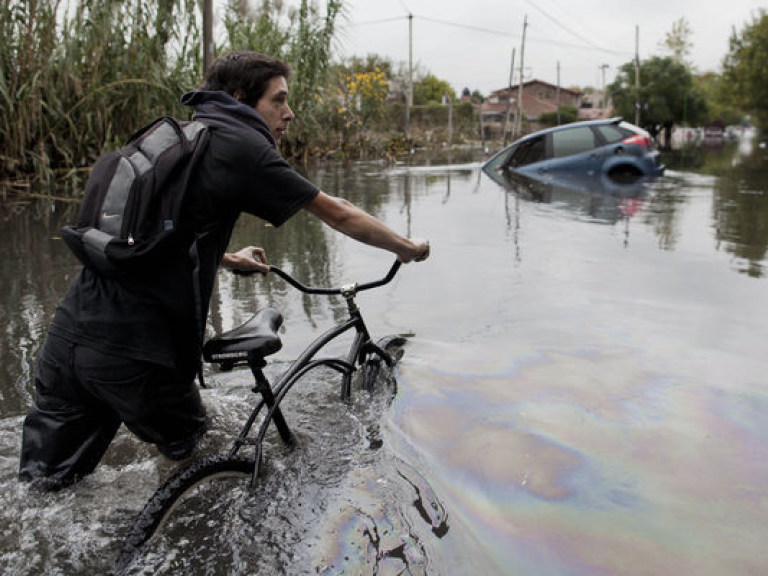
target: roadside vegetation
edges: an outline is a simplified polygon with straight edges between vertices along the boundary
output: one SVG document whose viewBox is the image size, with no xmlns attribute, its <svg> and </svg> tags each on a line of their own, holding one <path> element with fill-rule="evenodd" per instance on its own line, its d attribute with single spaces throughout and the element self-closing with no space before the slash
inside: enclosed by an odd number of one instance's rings
<svg viewBox="0 0 768 576">
<path fill-rule="evenodd" d="M 175 109 L 180 87 L 189 85 L 199 46 L 194 1 L 154 2 L 142 0 L 87 0 L 73 4 L 39 0 L 2 0 L 0 7 L 0 105 L 4 109 L 0 121 L 0 158 L 3 178 L 31 175 L 40 183 L 48 183 L 56 177 L 87 167 L 105 146 L 112 146 L 137 128 L 136 120 Z"/>
<path fill-rule="evenodd" d="M 138 127 L 163 114 L 185 117 L 190 113 L 179 104 L 179 95 L 199 84 L 202 73 L 201 43 L 202 18 L 197 0 L 0 0 L 0 127 L 0 183 L 18 187 L 55 185 L 58 194 L 68 189 L 77 195 L 89 168 L 102 151 L 120 146 Z M 477 109 L 483 96 L 466 88 L 461 95 L 425 70 L 416 69 L 412 104 L 406 116 L 405 95 L 407 86 L 405 66 L 375 55 L 336 62 L 331 51 L 343 12 L 343 0 L 327 0 L 322 11 L 310 0 L 287 2 L 264 0 L 257 11 L 241 0 L 228 0 L 221 30 L 217 31 L 216 53 L 245 48 L 262 51 L 290 61 L 293 70 L 291 103 L 298 117 L 282 144 L 285 156 L 296 162 L 317 158 L 394 158 L 416 147 L 442 149 L 448 145 L 478 145 L 480 129 Z M 634 87 L 634 61 L 624 65 L 609 88 L 616 114 L 634 121 L 636 101 L 640 103 L 640 125 L 661 136 L 674 125 L 700 125 L 714 122 L 737 123 L 748 113 L 754 122 L 768 127 L 768 16 L 763 8 L 739 31 L 734 30 L 721 74 L 697 74 L 687 60 L 691 33 L 684 18 L 674 24 L 664 47 L 669 54 L 640 61 L 640 91 Z M 561 109 L 560 123 L 577 119 L 577 110 Z M 557 114 L 547 120 L 556 124 Z"/>
<path fill-rule="evenodd" d="M 639 63 L 639 89 L 635 82 L 635 61 L 630 61 L 622 66 L 615 81 L 607 87 L 616 113 L 633 122 L 639 108 L 639 125 L 647 130 L 665 146 L 670 145 L 673 126 L 724 126 L 748 123 L 768 129 L 768 12 L 760 8 L 749 22 L 745 23 L 741 30 L 732 32 L 729 51 L 723 59 L 723 72 L 698 74 L 690 62 L 691 31 L 684 17 L 678 20 L 669 31 L 661 48 L 668 55 L 651 57 Z"/>
<path fill-rule="evenodd" d="M 0 119 L 0 181 L 40 185 L 72 183 L 77 190 L 78 174 L 86 170 L 103 150 L 120 146 L 134 131 L 157 116 L 169 114 L 184 117 L 190 113 L 179 104 L 180 94 L 199 85 L 202 74 L 201 42 L 202 20 L 196 0 L 82 0 L 73 3 L 54 0 L 0 0 L 0 103 L 5 111 Z M 285 10 L 282 3 L 264 2 L 262 11 L 250 13 L 245 3 L 234 0 L 228 4 L 225 20 L 226 41 L 216 49 L 220 52 L 247 47 L 289 60 L 293 66 L 292 103 L 299 118 L 285 147 L 289 155 L 301 155 L 319 129 L 319 91 L 325 84 L 336 20 L 342 5 L 340 0 L 327 1 L 325 13 L 320 14 L 309 0 L 301 0 L 297 9 Z"/>
</svg>

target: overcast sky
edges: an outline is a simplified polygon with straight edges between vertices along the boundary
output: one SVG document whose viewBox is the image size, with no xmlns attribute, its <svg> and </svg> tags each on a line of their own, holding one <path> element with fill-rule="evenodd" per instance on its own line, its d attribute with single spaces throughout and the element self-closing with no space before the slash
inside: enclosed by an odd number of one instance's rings
<svg viewBox="0 0 768 576">
<path fill-rule="evenodd" d="M 678 18 L 686 17 L 692 32 L 692 58 L 697 71 L 718 71 L 729 46 L 728 41 L 734 26 L 738 32 L 756 15 L 759 8 L 768 8 L 768 2 L 753 0 L 578 0 L 346 0 L 346 17 L 341 23 L 337 52 L 340 56 L 379 54 L 398 62 L 408 63 L 408 13 L 413 15 L 413 63 L 442 79 L 448 81 L 458 93 L 465 87 L 487 94 L 506 85 L 509 79 L 512 50 L 515 49 L 515 84 L 518 80 L 524 19 L 528 15 L 524 59 L 524 80 L 537 79 L 557 83 L 559 61 L 561 86 L 601 87 L 605 68 L 605 83 L 610 84 L 621 64 L 633 60 L 638 29 L 640 59 L 664 54 L 659 46 Z"/>
</svg>

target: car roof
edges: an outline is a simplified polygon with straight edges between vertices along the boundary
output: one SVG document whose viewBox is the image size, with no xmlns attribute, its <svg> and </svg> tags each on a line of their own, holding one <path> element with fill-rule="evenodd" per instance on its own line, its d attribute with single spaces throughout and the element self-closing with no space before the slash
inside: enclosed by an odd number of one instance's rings
<svg viewBox="0 0 768 576">
<path fill-rule="evenodd" d="M 517 140 L 517 142 L 542 135 L 569 129 L 581 126 L 595 126 L 613 124 L 618 124 L 623 121 L 623 117 L 618 116 L 608 119 L 598 119 L 575 122 L 552 127 L 540 130 L 524 136 Z"/>
</svg>

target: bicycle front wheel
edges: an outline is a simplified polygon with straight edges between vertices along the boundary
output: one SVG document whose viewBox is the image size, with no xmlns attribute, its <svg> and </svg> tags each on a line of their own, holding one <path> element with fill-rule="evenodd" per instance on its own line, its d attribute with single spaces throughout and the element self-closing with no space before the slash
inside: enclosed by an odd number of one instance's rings
<svg viewBox="0 0 768 576">
<path fill-rule="evenodd" d="M 240 456 L 219 455 L 198 460 L 177 471 L 156 490 L 136 519 L 126 539 L 115 567 L 115 573 L 122 573 L 141 556 L 147 544 L 160 532 L 172 538 L 187 538 L 197 530 L 210 531 L 209 520 L 216 510 L 229 505 L 233 498 L 241 498 L 243 491 L 249 489 L 249 482 L 254 469 L 254 459 Z"/>
<path fill-rule="evenodd" d="M 381 357 L 375 353 L 368 359 L 364 368 L 364 386 L 366 390 L 371 391 L 377 387 L 378 381 L 382 378 L 386 381 L 390 380 L 392 375 L 392 370 L 402 357 L 404 352 L 403 348 L 406 342 L 404 337 L 396 335 L 392 335 L 383 338 L 376 343 L 389 357 L 391 366 Z"/>
</svg>

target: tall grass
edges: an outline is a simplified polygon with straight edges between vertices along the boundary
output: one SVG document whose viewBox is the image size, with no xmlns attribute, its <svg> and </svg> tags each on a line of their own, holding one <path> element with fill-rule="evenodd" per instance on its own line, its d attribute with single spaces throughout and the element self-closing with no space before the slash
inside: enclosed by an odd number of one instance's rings
<svg viewBox="0 0 768 576">
<path fill-rule="evenodd" d="M 50 183 L 56 175 L 87 167 L 103 149 L 121 142 L 143 122 L 154 116 L 179 110 L 178 97 L 182 89 L 194 85 L 199 77 L 198 25 L 194 0 L 84 0 L 74 5 L 56 0 L 0 0 L 0 102 L 4 111 L 0 125 L 0 179 L 29 176 L 39 184 Z"/>
<path fill-rule="evenodd" d="M 203 18 L 195 0 L 0 0 L 0 150 L 0 182 L 23 178 L 45 185 L 89 167 L 100 153 L 123 143 L 135 130 L 156 116 L 170 114 L 184 117 L 188 112 L 179 105 L 179 95 L 200 84 L 202 65 L 200 42 Z M 328 66 L 335 19 L 341 8 L 341 0 L 329 0 L 324 16 L 307 0 L 300 0 L 297 7 L 287 10 L 281 1 L 264 0 L 257 9 L 248 9 L 246 0 L 229 0 L 224 20 L 226 36 L 216 47 L 219 54 L 234 48 L 258 50 L 290 61 L 294 70 L 291 102 L 301 119 L 285 144 L 289 152 L 298 156 L 317 127 L 313 122 L 314 110 Z"/>
</svg>

